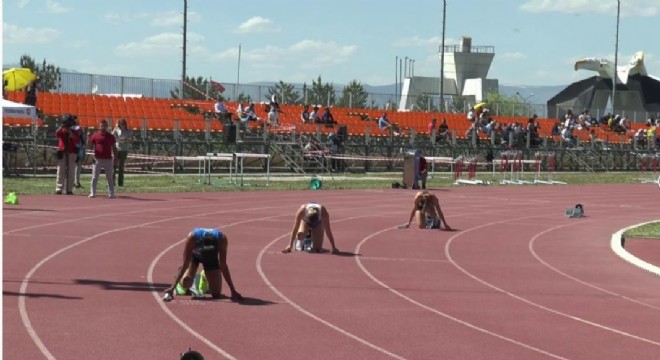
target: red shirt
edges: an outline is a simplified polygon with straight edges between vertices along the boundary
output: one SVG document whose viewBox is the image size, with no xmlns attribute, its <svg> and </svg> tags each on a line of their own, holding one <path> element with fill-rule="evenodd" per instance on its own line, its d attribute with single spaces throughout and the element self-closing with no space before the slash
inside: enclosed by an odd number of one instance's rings
<svg viewBox="0 0 660 360">
<path fill-rule="evenodd" d="M 94 154 L 95 158 L 102 159 L 111 159 L 113 151 L 116 141 L 115 137 L 109 132 L 98 131 L 93 134 L 89 140 L 89 144 L 94 145 Z"/>
<path fill-rule="evenodd" d="M 427 162 L 425 158 L 424 157 L 420 157 L 419 164 L 419 172 L 421 173 L 427 171 Z"/>
<path fill-rule="evenodd" d="M 73 131 L 69 132 L 69 130 L 64 128 L 60 128 L 56 130 L 56 135 L 58 139 L 58 150 L 63 151 L 65 148 L 65 138 L 69 137 L 68 138 L 68 153 L 76 153 L 77 151 L 75 146 L 77 142 L 78 142 L 80 138 L 77 132 Z"/>
</svg>

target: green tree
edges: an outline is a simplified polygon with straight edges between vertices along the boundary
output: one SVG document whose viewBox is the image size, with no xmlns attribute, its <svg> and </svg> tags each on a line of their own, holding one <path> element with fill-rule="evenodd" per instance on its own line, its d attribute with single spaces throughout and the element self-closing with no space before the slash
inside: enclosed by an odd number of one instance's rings
<svg viewBox="0 0 660 360">
<path fill-rule="evenodd" d="M 38 91 L 47 92 L 51 90 L 59 90 L 61 87 L 61 75 L 60 68 L 46 62 L 44 58 L 40 68 L 33 58 L 26 54 L 25 54 L 20 57 L 20 67 L 31 69 L 33 73 L 40 77 L 40 81 L 38 87 Z"/>
<path fill-rule="evenodd" d="M 269 102 L 273 95 L 277 95 L 278 102 L 282 104 L 301 104 L 302 102 L 300 95 L 295 89 L 294 85 L 290 84 L 287 84 L 280 80 L 279 83 L 274 86 L 269 88 L 266 98 Z"/>
<path fill-rule="evenodd" d="M 342 95 L 338 102 L 337 101 L 337 106 L 343 107 L 360 108 L 366 108 L 368 94 L 365 90 L 362 84 L 356 80 L 352 80 L 348 85 L 343 88 Z"/>
<path fill-rule="evenodd" d="M 198 100 L 207 100 L 207 89 L 208 91 L 208 98 L 221 100 L 225 100 L 224 96 L 214 87 L 211 81 L 200 76 L 196 78 L 187 76 L 185 81 L 186 85 L 184 88 L 183 99 Z M 179 99 L 180 93 L 180 89 L 176 87 L 169 92 L 172 99 Z"/>
<path fill-rule="evenodd" d="M 521 98 L 515 95 L 509 96 L 503 95 L 495 92 L 491 92 L 486 95 L 486 100 L 491 108 L 491 113 L 502 116 L 527 116 L 533 112 L 530 105 L 523 102 Z"/>
<path fill-rule="evenodd" d="M 328 83 L 324 84 L 322 82 L 321 76 L 319 75 L 316 81 L 312 81 L 312 89 L 308 93 L 308 103 L 318 105 L 330 106 L 335 104 L 336 100 L 336 96 L 335 91 L 333 85 Z"/>
<path fill-rule="evenodd" d="M 414 103 L 413 108 L 414 106 L 414 110 L 421 111 L 438 111 L 438 109 L 434 102 L 434 100 L 427 94 L 422 94 L 418 96 L 417 96 Z"/>
<path fill-rule="evenodd" d="M 238 97 L 236 101 L 243 104 L 248 103 L 252 103 L 253 101 L 250 95 L 246 95 L 245 93 L 241 92 L 238 96 Z"/>
</svg>

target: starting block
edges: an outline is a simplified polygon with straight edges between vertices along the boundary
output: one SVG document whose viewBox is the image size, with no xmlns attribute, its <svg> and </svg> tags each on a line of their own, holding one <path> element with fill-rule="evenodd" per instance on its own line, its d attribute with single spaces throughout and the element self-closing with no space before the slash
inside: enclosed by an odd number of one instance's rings
<svg viewBox="0 0 660 360">
<path fill-rule="evenodd" d="M 574 208 L 567 208 L 565 212 L 565 215 L 569 218 L 580 218 L 584 216 L 583 206 L 580 204 L 576 204 Z"/>
</svg>

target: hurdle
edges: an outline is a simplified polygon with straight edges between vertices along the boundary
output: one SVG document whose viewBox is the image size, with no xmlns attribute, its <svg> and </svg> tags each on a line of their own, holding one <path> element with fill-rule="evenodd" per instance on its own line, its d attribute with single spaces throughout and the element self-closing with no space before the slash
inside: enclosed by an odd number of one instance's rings
<svg viewBox="0 0 660 360">
<path fill-rule="evenodd" d="M 639 158 L 639 165 L 642 176 L 648 176 L 652 173 L 651 177 L 644 178 L 640 178 L 641 183 L 657 183 L 660 188 L 660 176 L 658 176 L 658 168 L 660 160 L 660 153 L 655 154 L 638 154 Z"/>
<path fill-rule="evenodd" d="M 532 184 L 534 183 L 531 181 L 521 179 L 524 172 L 524 163 L 532 163 L 529 161 L 522 160 L 522 151 L 512 151 L 506 151 L 501 153 L 500 162 L 501 179 L 499 184 L 517 185 Z"/>
<path fill-rule="evenodd" d="M 553 185 L 557 184 L 566 185 L 567 183 L 559 181 L 554 181 L 553 177 L 556 164 L 556 153 L 552 152 L 536 152 L 535 155 L 534 165 L 535 169 L 535 173 L 534 184 L 540 184 Z M 544 159 L 546 160 L 548 172 L 547 176 L 547 180 L 541 180 L 541 166 Z"/>
<path fill-rule="evenodd" d="M 487 185 L 491 184 L 487 181 L 481 180 L 476 178 L 477 174 L 477 167 L 479 164 L 476 157 L 471 157 L 466 159 L 462 157 L 459 157 L 454 160 L 454 170 L 455 168 L 454 177 L 454 185 Z M 468 179 L 461 179 L 463 169 L 465 166 L 465 160 L 467 160 Z"/>
</svg>

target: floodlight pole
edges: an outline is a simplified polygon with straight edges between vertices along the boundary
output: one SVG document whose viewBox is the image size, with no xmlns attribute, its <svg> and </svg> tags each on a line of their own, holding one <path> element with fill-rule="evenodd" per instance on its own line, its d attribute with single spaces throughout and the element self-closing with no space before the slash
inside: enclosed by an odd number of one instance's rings
<svg viewBox="0 0 660 360">
<path fill-rule="evenodd" d="M 180 94 L 179 95 L 180 99 L 184 99 L 184 91 L 186 75 L 186 54 L 187 48 L 186 50 L 187 34 L 187 0 L 184 0 L 183 24 L 183 45 L 182 50 L 183 48 L 182 55 L 182 74 Z"/>
<path fill-rule="evenodd" d="M 616 26 L 615 49 L 614 72 L 612 82 L 613 80 L 612 99 L 612 115 L 615 116 L 615 99 L 617 79 L 618 75 L 617 76 L 618 58 L 618 47 L 619 29 L 620 7 L 620 0 L 617 0 L 617 11 Z"/>
<path fill-rule="evenodd" d="M 441 54 L 440 79 L 439 108 L 439 112 L 443 112 L 444 108 L 444 64 L 445 42 L 445 31 L 446 25 L 445 27 L 446 19 L 446 0 L 443 0 L 443 10 L 442 33 L 442 37 L 440 50 Z"/>
</svg>

